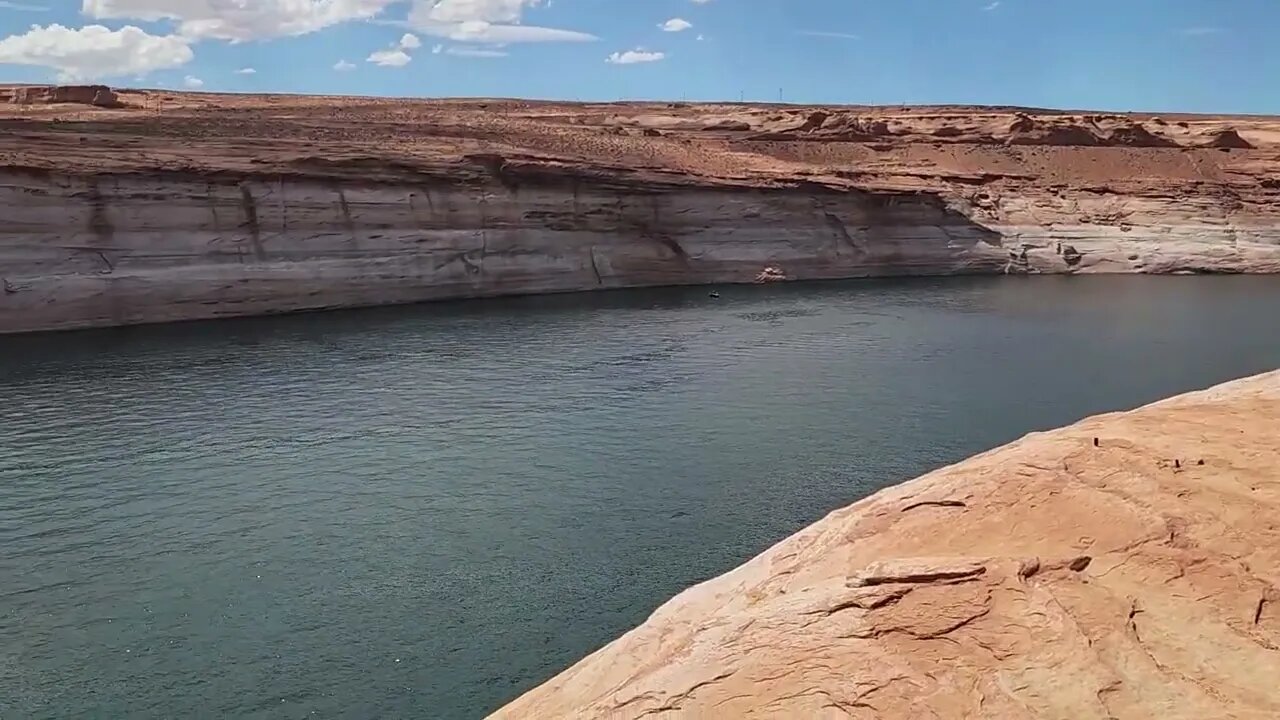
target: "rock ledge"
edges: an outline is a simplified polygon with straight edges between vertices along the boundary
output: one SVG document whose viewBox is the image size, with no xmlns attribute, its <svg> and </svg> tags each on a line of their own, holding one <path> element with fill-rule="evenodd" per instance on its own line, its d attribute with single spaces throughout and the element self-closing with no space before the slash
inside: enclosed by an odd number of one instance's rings
<svg viewBox="0 0 1280 720">
<path fill-rule="evenodd" d="M 829 516 L 719 578 L 691 588 L 658 609 L 645 623 L 499 711 L 494 718 L 1162 718 L 1272 718 L 1280 716 L 1275 680 L 1280 673 L 1280 480 L 1280 377 L 1277 371 L 1166 400 L 1137 410 L 1090 418 L 1064 429 L 1033 435 L 867 498 Z"/>
</svg>

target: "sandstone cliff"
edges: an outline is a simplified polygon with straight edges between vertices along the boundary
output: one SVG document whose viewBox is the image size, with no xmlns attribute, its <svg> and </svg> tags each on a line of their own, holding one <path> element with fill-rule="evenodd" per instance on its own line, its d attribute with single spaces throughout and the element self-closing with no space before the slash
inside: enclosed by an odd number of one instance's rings
<svg viewBox="0 0 1280 720">
<path fill-rule="evenodd" d="M 413 101 L 287 96 L 237 96 L 120 90 L 112 108 L 92 107 L 100 91 L 21 88 L 0 93 L 23 101 L 0 106 L 0 332 L 87 327 L 453 298 L 667 284 L 750 282 L 768 265 L 795 279 L 925 274 L 1080 272 L 1274 272 L 1280 269 L 1280 119 L 1107 115 L 987 108 L 805 108 L 789 106 L 642 104 L 591 105 L 505 101 Z"/>
<path fill-rule="evenodd" d="M 1280 480 L 1280 371 L 1025 438 L 878 494 L 832 514 L 727 574 L 681 593 L 637 628 L 495 714 L 495 718 L 944 718 L 1179 719 L 1280 717 L 1280 593 Z"/>
</svg>

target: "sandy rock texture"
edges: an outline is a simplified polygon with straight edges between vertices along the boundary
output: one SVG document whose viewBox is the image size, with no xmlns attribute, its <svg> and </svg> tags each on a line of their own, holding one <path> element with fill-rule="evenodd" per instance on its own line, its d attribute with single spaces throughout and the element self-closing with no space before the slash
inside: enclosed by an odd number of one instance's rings
<svg viewBox="0 0 1280 720">
<path fill-rule="evenodd" d="M 789 280 L 968 273 L 1191 272 L 1276 272 L 1280 261 L 1280 119 L 1263 117 L 1145 116 L 995 108 L 824 108 L 738 104 L 627 103 L 609 104 L 193 94 L 154 91 L 0 86 L 0 332 L 77 328 L 455 298 L 649 285 L 752 282 L 769 266 Z"/>
<path fill-rule="evenodd" d="M 1026 438 L 888 490 L 834 513 L 725 575 L 689 589 L 658 609 L 647 622 L 496 713 L 495 718 L 823 718 L 1179 719 L 1280 717 L 1280 477 L 1280 372 L 1273 372 Z"/>
<path fill-rule="evenodd" d="M 79 86 L 0 86 L 0 104 L 31 105 L 54 105 L 73 104 L 88 105 L 105 108 L 122 107 L 118 96 L 111 88 L 101 85 L 81 85 Z"/>
</svg>

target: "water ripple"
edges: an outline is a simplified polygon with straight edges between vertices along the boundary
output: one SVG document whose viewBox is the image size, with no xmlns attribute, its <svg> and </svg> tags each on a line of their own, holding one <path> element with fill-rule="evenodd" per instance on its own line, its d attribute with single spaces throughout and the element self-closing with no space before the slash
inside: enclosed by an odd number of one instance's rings
<svg viewBox="0 0 1280 720">
<path fill-rule="evenodd" d="M 1009 278 L 727 289 L 718 301 L 695 289 L 509 300 L 1 340 L 0 399 L 0 718 L 331 717 L 476 718 L 632 626 L 672 593 L 732 566 L 828 511 L 884 486 L 1039 428 L 1280 365 L 1280 338 L 1255 331 L 1276 316 L 1280 287 L 1260 278 Z"/>
</svg>

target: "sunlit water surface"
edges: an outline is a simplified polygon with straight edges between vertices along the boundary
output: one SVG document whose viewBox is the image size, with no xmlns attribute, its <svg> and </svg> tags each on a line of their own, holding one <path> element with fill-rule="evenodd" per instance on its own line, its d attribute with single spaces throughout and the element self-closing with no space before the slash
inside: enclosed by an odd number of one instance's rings
<svg viewBox="0 0 1280 720">
<path fill-rule="evenodd" d="M 676 591 L 730 568 L 831 510 L 884 487 L 1038 429 L 1280 366 L 1280 282 L 1258 277 L 1105 277 L 862 282 L 759 288 L 657 290 L 450 304 L 0 340 L 0 718 L 472 718 L 481 716 L 629 628 Z"/>
</svg>

